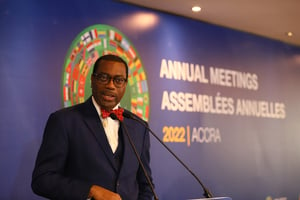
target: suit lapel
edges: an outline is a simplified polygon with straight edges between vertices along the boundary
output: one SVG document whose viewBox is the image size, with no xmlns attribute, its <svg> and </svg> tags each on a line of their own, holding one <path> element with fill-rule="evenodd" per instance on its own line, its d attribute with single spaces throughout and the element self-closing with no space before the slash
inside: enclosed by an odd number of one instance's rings
<svg viewBox="0 0 300 200">
<path fill-rule="evenodd" d="M 91 98 L 90 98 L 85 102 L 86 106 L 84 110 L 85 114 L 84 120 L 94 136 L 95 136 L 96 140 L 99 144 L 101 148 L 105 154 L 107 158 L 117 173 L 117 167 L 113 158 L 113 153 L 110 146 L 108 141 L 103 127 L 97 112 L 92 102 Z"/>
</svg>

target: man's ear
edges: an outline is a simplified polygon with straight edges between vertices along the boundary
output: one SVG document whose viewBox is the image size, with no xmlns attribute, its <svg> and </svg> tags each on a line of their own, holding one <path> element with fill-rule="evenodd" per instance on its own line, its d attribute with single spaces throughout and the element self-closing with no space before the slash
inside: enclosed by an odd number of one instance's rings
<svg viewBox="0 0 300 200">
<path fill-rule="evenodd" d="M 94 78 L 92 74 L 91 76 L 90 81 L 90 85 L 91 89 L 94 81 Z"/>
</svg>

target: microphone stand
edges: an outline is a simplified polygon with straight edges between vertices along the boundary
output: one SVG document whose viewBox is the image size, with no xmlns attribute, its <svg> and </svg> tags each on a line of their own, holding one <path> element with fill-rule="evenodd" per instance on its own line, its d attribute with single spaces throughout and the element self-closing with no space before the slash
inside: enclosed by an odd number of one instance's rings
<svg viewBox="0 0 300 200">
<path fill-rule="evenodd" d="M 127 128 L 124 123 L 120 120 L 118 118 L 114 113 L 111 113 L 110 116 L 113 120 L 118 120 L 120 124 L 123 128 L 126 135 L 132 148 L 139 163 L 145 176 L 149 186 L 154 196 L 154 198 L 155 200 L 159 200 L 154 190 L 153 184 L 152 183 L 148 175 L 140 157 L 132 140 L 128 132 Z"/>
<path fill-rule="evenodd" d="M 132 119 L 144 125 L 149 132 L 166 148 L 169 152 L 170 153 L 175 157 L 177 161 L 181 163 L 184 167 L 197 181 L 201 186 L 204 192 L 203 195 L 207 198 L 213 198 L 213 197 L 212 193 L 208 190 L 200 180 L 189 168 L 184 162 L 179 159 L 176 155 L 169 147 L 165 145 L 163 141 L 149 128 L 147 123 L 143 121 L 139 118 L 132 114 L 127 111 L 126 110 L 123 114 L 124 117 Z"/>
</svg>

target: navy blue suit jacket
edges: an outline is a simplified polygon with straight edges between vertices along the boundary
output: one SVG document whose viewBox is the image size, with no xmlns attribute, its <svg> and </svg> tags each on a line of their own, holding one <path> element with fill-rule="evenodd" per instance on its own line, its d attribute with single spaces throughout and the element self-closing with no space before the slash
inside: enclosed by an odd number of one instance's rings
<svg viewBox="0 0 300 200">
<path fill-rule="evenodd" d="M 44 132 L 43 140 L 37 158 L 32 179 L 32 189 L 37 194 L 52 199 L 86 199 L 88 195 L 90 188 L 93 184 L 101 186 L 107 189 L 119 193 L 123 200 L 133 200 L 137 199 L 141 200 L 152 199 L 152 194 L 145 177 L 126 136 L 124 136 L 124 141 L 123 160 L 120 171 L 117 170 L 116 164 L 113 158 L 113 154 L 105 134 L 99 117 L 90 97 L 86 102 L 72 107 L 66 108 L 51 114 L 47 122 Z M 150 160 L 149 149 L 150 147 L 149 134 L 145 127 L 139 123 L 130 119 L 124 118 L 123 122 L 126 126 L 147 171 L 151 179 L 151 172 L 149 164 Z"/>
</svg>

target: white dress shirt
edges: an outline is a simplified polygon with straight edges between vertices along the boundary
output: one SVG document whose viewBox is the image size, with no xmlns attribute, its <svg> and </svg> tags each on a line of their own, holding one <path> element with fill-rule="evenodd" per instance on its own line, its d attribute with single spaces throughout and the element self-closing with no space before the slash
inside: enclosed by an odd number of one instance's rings
<svg viewBox="0 0 300 200">
<path fill-rule="evenodd" d="M 115 153 L 116 150 L 118 146 L 118 133 L 119 127 L 120 125 L 118 120 L 113 120 L 112 118 L 108 117 L 104 119 L 103 119 L 101 115 L 101 109 L 100 107 L 95 100 L 93 96 L 92 97 L 92 101 L 96 109 L 102 124 L 104 128 L 105 132 L 107 138 L 113 153 Z M 119 104 L 113 109 L 113 110 L 118 108 L 119 106 Z"/>
</svg>

